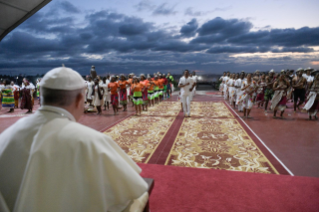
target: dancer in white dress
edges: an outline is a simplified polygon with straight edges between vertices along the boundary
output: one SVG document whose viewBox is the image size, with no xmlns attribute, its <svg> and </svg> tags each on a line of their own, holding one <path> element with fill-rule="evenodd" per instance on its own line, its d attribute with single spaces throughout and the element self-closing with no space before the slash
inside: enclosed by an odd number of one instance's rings
<svg viewBox="0 0 319 212">
<path fill-rule="evenodd" d="M 228 83 L 230 73 L 228 72 L 224 78 L 223 77 L 224 91 L 224 100 L 227 100 L 228 98 L 228 90 L 227 81 Z"/>
<path fill-rule="evenodd" d="M 248 74 L 247 77 L 247 81 L 244 81 L 243 85 L 242 83 L 242 88 L 241 90 L 243 91 L 239 98 L 239 102 L 241 102 L 243 106 L 244 118 L 249 117 L 250 112 L 252 107 L 253 107 L 253 93 L 256 91 L 257 87 L 256 82 L 252 79 L 251 74 Z"/>
<path fill-rule="evenodd" d="M 88 77 L 87 86 L 87 102 L 89 102 L 90 106 L 92 106 L 92 102 L 93 96 L 92 98 L 93 88 L 94 84 L 91 77 Z"/>
<path fill-rule="evenodd" d="M 107 106 L 108 110 L 109 108 L 109 104 L 111 100 L 110 96 L 110 92 L 108 90 L 108 85 L 110 81 L 108 80 L 109 76 L 103 78 L 101 84 L 100 82 L 100 87 L 103 88 L 103 101 L 102 105 L 104 108 L 105 111 Z"/>
<path fill-rule="evenodd" d="M 238 107 L 238 111 L 241 112 L 243 112 L 243 109 L 242 102 L 239 102 L 239 98 L 242 93 L 241 88 L 242 84 L 245 74 L 243 71 L 240 75 L 240 77 L 235 81 L 236 97 L 236 103 Z"/>
<path fill-rule="evenodd" d="M 235 82 L 235 74 L 231 74 L 230 77 L 230 78 L 227 83 L 229 95 L 229 103 L 235 107 L 236 93 L 235 86 L 234 88 L 235 84 L 234 86 Z"/>
<path fill-rule="evenodd" d="M 98 112 L 97 113 L 98 115 L 101 114 L 102 110 L 101 112 L 101 107 L 103 103 L 103 89 L 104 88 L 100 87 L 99 83 L 99 79 L 97 77 L 94 81 L 94 87 L 92 95 L 93 97 L 93 101 L 94 99 L 93 103 L 95 107 L 96 107 Z"/>
<path fill-rule="evenodd" d="M 221 82 L 219 87 L 219 91 L 222 92 L 222 97 L 224 94 L 224 80 L 223 80 L 226 75 L 226 71 L 225 73 L 224 71 L 223 76 L 220 77 L 219 81 Z"/>
</svg>

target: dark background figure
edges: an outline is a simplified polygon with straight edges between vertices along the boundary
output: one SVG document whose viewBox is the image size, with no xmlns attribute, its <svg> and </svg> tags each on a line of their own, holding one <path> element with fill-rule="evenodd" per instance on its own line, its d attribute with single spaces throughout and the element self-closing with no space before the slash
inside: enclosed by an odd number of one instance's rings
<svg viewBox="0 0 319 212">
<path fill-rule="evenodd" d="M 93 64 L 90 71 L 90 75 L 92 78 L 93 79 L 97 78 L 97 73 L 95 69 L 95 67 Z"/>
<path fill-rule="evenodd" d="M 22 96 L 20 108 L 23 109 L 28 109 L 28 112 L 26 113 L 32 113 L 32 107 L 33 109 L 32 101 L 32 97 L 31 92 L 32 94 L 32 87 L 31 89 L 30 84 L 28 80 L 26 80 L 24 84 L 25 84 L 25 87 L 21 90 L 22 92 Z"/>
</svg>

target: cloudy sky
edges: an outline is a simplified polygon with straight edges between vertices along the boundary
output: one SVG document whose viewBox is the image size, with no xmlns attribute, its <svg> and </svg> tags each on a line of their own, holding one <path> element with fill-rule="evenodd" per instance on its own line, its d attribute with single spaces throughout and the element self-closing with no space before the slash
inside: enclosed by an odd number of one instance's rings
<svg viewBox="0 0 319 212">
<path fill-rule="evenodd" d="M 221 73 L 225 71 L 237 72 L 244 70 L 251 73 L 257 69 L 264 71 L 274 68 L 277 72 L 283 69 L 296 69 L 300 67 L 308 67 L 319 68 L 319 0 L 247 0 L 243 1 L 233 0 L 216 1 L 210 0 L 172 0 L 168 1 L 156 0 L 72 0 L 66 1 L 54 0 L 45 7 L 6 36 L 0 43 L 0 74 L 10 73 L 14 74 L 23 73 L 43 73 L 62 64 L 72 68 L 83 74 L 89 73 L 91 65 L 95 65 L 98 74 L 113 73 L 152 73 L 156 71 L 178 73 L 185 69 L 196 70 L 200 73 Z"/>
</svg>

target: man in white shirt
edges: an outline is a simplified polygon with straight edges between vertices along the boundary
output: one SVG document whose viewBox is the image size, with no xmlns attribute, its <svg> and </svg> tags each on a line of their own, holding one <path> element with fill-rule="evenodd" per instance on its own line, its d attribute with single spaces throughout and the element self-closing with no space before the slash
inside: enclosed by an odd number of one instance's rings
<svg viewBox="0 0 319 212">
<path fill-rule="evenodd" d="M 184 116 L 190 116 L 190 109 L 191 97 L 192 91 L 195 85 L 194 80 L 190 77 L 189 76 L 189 71 L 187 70 L 184 71 L 184 76 L 180 78 L 178 85 L 179 88 L 181 88 L 181 99 L 183 107 Z"/>
<path fill-rule="evenodd" d="M 311 76 L 311 71 L 314 70 L 310 67 L 309 67 L 305 69 L 304 68 L 305 72 L 306 73 L 302 74 L 302 78 L 303 76 L 307 81 L 308 84 L 312 83 L 314 78 L 315 77 Z"/>
<path fill-rule="evenodd" d="M 35 114 L 21 119 L 3 132 L 0 137 L 0 211 L 29 212 L 66 212 L 75 211 L 79 212 L 96 211 L 109 211 L 113 212 L 130 210 L 131 206 L 136 211 L 142 211 L 148 199 L 147 184 L 138 174 L 142 171 L 123 150 L 108 136 L 78 123 L 77 122 L 83 113 L 84 105 L 84 90 L 85 84 L 81 76 L 71 69 L 63 67 L 51 70 L 45 75 L 40 84 L 41 94 L 41 107 Z"/>
</svg>

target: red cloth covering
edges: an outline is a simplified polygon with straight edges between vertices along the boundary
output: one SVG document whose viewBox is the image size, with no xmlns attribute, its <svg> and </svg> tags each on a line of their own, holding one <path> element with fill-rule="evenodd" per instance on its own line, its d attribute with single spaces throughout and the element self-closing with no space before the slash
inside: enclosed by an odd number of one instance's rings
<svg viewBox="0 0 319 212">
<path fill-rule="evenodd" d="M 19 91 L 14 91 L 14 99 L 17 100 L 19 99 Z"/>
<path fill-rule="evenodd" d="M 319 100 L 315 100 L 312 106 L 309 110 L 311 112 L 313 112 L 317 110 L 318 112 L 319 108 Z"/>
<path fill-rule="evenodd" d="M 124 101 L 126 102 L 127 100 L 127 92 L 126 88 L 122 89 L 120 91 L 120 100 L 121 102 Z"/>
<path fill-rule="evenodd" d="M 287 97 L 285 96 L 283 96 L 278 104 L 279 105 L 284 105 L 285 106 L 287 102 Z"/>
<path fill-rule="evenodd" d="M 264 101 L 264 93 L 259 93 L 261 94 L 258 94 L 256 98 L 256 102 L 260 102 Z"/>
<path fill-rule="evenodd" d="M 212 169 L 190 168 L 149 164 L 138 164 L 142 169 L 141 177 L 154 178 L 154 187 L 150 197 L 150 211 L 155 212 L 212 212 L 210 211 L 227 212 L 233 211 L 240 212 L 264 212 L 268 211 L 275 212 L 303 212 L 318 211 L 319 182 L 318 178 L 268 174 L 250 173 L 235 171 L 216 170 Z"/>
<path fill-rule="evenodd" d="M 143 96 L 141 97 L 143 97 L 143 101 L 148 101 L 148 91 L 149 90 L 145 89 L 144 90 L 142 93 Z"/>
<path fill-rule="evenodd" d="M 168 81 L 167 78 L 163 78 L 164 84 L 165 85 L 167 85 Z"/>
<path fill-rule="evenodd" d="M 111 104 L 114 105 L 118 105 L 118 94 L 111 94 Z"/>
</svg>

